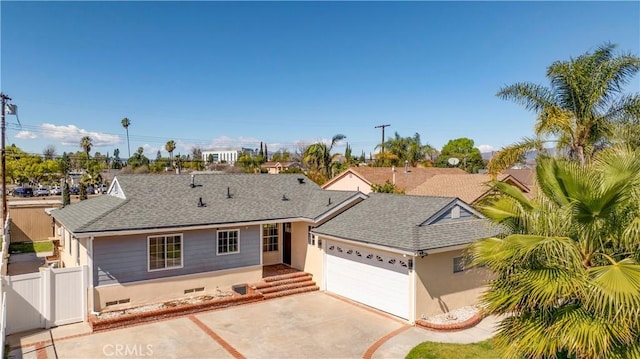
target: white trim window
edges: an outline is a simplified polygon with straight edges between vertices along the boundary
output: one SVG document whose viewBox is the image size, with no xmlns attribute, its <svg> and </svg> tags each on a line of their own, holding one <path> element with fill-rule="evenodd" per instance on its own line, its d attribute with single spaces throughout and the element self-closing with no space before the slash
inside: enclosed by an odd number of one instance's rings
<svg viewBox="0 0 640 359">
<path fill-rule="evenodd" d="M 217 255 L 223 255 L 230 254 L 239 253 L 240 249 L 239 242 L 239 229 L 232 230 L 219 230 L 217 233 Z"/>
<path fill-rule="evenodd" d="M 182 234 L 175 235 L 148 236 L 148 271 L 153 271 L 182 268 L 183 264 Z"/>
<path fill-rule="evenodd" d="M 263 224 L 262 228 L 263 238 L 263 252 L 277 252 L 279 247 L 278 245 L 279 241 L 278 224 L 274 223 L 272 224 Z"/>
</svg>

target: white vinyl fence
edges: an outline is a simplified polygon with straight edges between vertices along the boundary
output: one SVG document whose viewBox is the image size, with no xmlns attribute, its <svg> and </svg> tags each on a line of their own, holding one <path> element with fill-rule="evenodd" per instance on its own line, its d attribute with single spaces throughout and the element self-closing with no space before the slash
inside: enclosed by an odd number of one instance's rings
<svg viewBox="0 0 640 359">
<path fill-rule="evenodd" d="M 7 307 L 6 296 L 4 285 L 4 280 L 0 280 L 0 301 L 1 299 L 0 308 L 0 357 L 5 358 L 5 353 L 4 351 L 5 347 Z M 0 249 L 0 278 L 4 278 L 7 273 L 7 262 L 8 246 L 10 242 L 10 219 L 8 215 L 4 224 L 2 236 L 2 241 Z"/>
<path fill-rule="evenodd" d="M 87 266 L 67 268 L 47 269 L 40 272 L 4 277 L 3 284 L 6 294 L 7 324 L 5 333 L 10 334 L 27 330 L 81 322 L 86 320 Z"/>
</svg>

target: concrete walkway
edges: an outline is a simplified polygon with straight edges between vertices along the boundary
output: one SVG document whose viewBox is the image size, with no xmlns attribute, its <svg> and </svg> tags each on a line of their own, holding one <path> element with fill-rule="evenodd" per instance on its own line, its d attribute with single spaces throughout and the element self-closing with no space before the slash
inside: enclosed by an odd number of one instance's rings
<svg viewBox="0 0 640 359">
<path fill-rule="evenodd" d="M 15 253 L 10 255 L 7 268 L 7 275 L 17 275 L 31 273 L 35 273 L 39 272 L 39 268 L 45 265 L 45 257 L 53 254 L 50 252 L 45 252 L 35 253 L 31 253 Z"/>
<path fill-rule="evenodd" d="M 421 343 L 426 341 L 435 342 L 465 344 L 480 342 L 491 338 L 494 334 L 501 319 L 495 316 L 488 316 L 482 320 L 479 324 L 474 327 L 460 331 L 446 332 L 434 331 L 419 327 L 411 327 L 390 338 L 374 352 L 372 358 L 376 359 L 385 358 L 402 358 L 406 356 L 412 348 Z"/>
</svg>

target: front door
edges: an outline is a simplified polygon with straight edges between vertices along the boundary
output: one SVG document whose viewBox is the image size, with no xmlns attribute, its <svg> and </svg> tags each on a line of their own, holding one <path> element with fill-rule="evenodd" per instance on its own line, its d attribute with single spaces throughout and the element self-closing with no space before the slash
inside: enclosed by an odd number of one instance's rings
<svg viewBox="0 0 640 359">
<path fill-rule="evenodd" d="M 291 265 L 291 223 L 284 223 L 283 226 L 284 227 L 283 234 L 283 263 L 289 265 Z"/>
</svg>

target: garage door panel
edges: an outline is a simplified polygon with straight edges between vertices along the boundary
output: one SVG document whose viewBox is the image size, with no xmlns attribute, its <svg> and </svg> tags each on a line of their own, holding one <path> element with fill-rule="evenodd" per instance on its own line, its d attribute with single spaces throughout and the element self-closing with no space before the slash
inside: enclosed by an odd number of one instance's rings
<svg viewBox="0 0 640 359">
<path fill-rule="evenodd" d="M 380 252 L 368 251 L 334 243 L 328 243 L 327 252 L 327 291 L 332 292 L 389 313 L 407 319 L 408 315 L 408 296 L 409 288 L 408 271 L 405 258 Z"/>
</svg>

